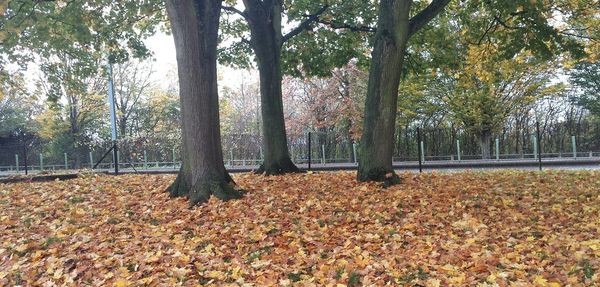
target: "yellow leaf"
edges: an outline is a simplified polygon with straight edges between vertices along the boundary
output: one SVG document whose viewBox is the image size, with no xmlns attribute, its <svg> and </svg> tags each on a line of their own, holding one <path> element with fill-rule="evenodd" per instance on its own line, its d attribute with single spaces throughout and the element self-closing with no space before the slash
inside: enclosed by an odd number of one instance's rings
<svg viewBox="0 0 600 287">
<path fill-rule="evenodd" d="M 536 286 L 548 286 L 547 281 L 544 277 L 538 275 L 534 278 L 534 282 Z"/>
<path fill-rule="evenodd" d="M 22 252 L 26 251 L 29 247 L 27 243 L 23 244 L 22 244 L 15 248 L 16 251 L 18 252 Z"/>
<path fill-rule="evenodd" d="M 117 287 L 126 287 L 130 285 L 130 284 L 127 280 L 121 279 L 119 279 L 115 282 L 114 286 Z"/>
<path fill-rule="evenodd" d="M 213 270 L 214 271 L 210 271 L 206 273 L 205 274 L 205 275 L 207 278 L 216 279 L 220 280 L 225 279 L 226 275 L 222 272 L 221 271 L 217 271 Z"/>
<path fill-rule="evenodd" d="M 430 287 L 439 287 L 441 283 L 441 281 L 439 279 L 431 278 L 430 279 L 429 278 L 425 284 L 425 286 Z"/>
</svg>

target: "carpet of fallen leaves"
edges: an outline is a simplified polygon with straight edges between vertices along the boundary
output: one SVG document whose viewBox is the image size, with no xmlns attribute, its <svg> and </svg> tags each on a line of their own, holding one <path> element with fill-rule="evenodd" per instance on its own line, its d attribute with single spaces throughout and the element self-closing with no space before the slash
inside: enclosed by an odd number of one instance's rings
<svg viewBox="0 0 600 287">
<path fill-rule="evenodd" d="M 0 185 L 0 285 L 51 286 L 69 285 L 136 286 L 189 286 L 202 285 L 225 286 L 385 286 L 600 286 L 600 172 L 569 172 L 549 171 L 541 174 L 533 172 L 472 172 L 464 173 L 402 174 L 403 184 L 386 189 L 381 188 L 375 183 L 356 183 L 354 173 L 315 173 L 268 177 L 245 174 L 236 175 L 235 180 L 248 192 L 243 199 L 227 202 L 212 199 L 205 205 L 190 209 L 185 199 L 170 199 L 164 190 L 175 178 L 169 175 L 126 175 L 117 177 L 96 175 L 65 181 L 8 184 Z"/>
</svg>

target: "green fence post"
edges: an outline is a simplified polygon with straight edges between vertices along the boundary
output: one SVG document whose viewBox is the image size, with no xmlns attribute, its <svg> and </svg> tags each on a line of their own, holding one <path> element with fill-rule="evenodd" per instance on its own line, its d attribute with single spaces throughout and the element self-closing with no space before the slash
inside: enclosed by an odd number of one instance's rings
<svg viewBox="0 0 600 287">
<path fill-rule="evenodd" d="M 174 148 L 173 147 L 172 152 L 173 167 L 175 170 L 176 166 L 176 152 Z"/>
<path fill-rule="evenodd" d="M 325 151 L 325 145 L 322 145 L 322 164 L 325 164 L 326 163 L 326 159 L 324 158 L 326 158 Z"/>
<path fill-rule="evenodd" d="M 144 168 L 145 169 L 147 169 L 148 168 L 147 163 L 147 153 L 145 149 L 143 152 Z"/>
<path fill-rule="evenodd" d="M 496 160 L 499 160 L 499 154 L 500 150 L 499 145 L 499 139 L 496 138 L 495 141 L 496 156 Z"/>
<path fill-rule="evenodd" d="M 66 171 L 68 168 L 68 158 L 67 153 L 64 153 L 64 165 Z"/>
<path fill-rule="evenodd" d="M 357 163 L 357 156 L 356 143 L 354 143 L 352 144 L 354 159 L 354 163 Z"/>
<path fill-rule="evenodd" d="M 19 155 L 17 154 L 15 154 L 16 170 L 17 174 L 19 171 Z"/>
<path fill-rule="evenodd" d="M 537 138 L 536 136 L 532 136 L 532 140 L 533 148 L 534 159 L 537 159 Z"/>
<path fill-rule="evenodd" d="M 571 137 L 572 145 L 573 158 L 577 158 L 577 154 L 576 141 L 576 137 L 574 136 Z"/>
<path fill-rule="evenodd" d="M 423 141 L 420 142 L 421 156 L 421 161 L 423 161 L 424 163 L 425 159 L 424 143 Z"/>
<path fill-rule="evenodd" d="M 94 162 L 93 161 L 93 155 L 91 151 L 89 153 L 90 169 L 93 169 Z"/>
<path fill-rule="evenodd" d="M 458 161 L 461 161 L 461 155 L 460 144 L 460 140 L 457 139 L 456 141 L 457 151 L 457 157 Z"/>
</svg>

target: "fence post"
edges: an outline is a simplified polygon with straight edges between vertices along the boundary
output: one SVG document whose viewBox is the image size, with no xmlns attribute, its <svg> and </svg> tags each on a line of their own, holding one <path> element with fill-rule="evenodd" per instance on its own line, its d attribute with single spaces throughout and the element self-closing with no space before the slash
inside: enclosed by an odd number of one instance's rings
<svg viewBox="0 0 600 287">
<path fill-rule="evenodd" d="M 357 163 L 357 156 L 356 143 L 353 143 L 352 145 L 353 149 L 354 161 L 354 163 Z"/>
<path fill-rule="evenodd" d="M 64 153 L 64 156 L 65 170 L 69 169 L 68 168 L 68 158 L 67 153 Z"/>
<path fill-rule="evenodd" d="M 144 168 L 145 169 L 147 169 L 148 168 L 147 163 L 147 153 L 145 149 L 143 152 Z"/>
<path fill-rule="evenodd" d="M 322 145 L 322 164 L 326 164 L 326 160 L 325 157 L 326 159 L 325 149 L 325 145 Z"/>
<path fill-rule="evenodd" d="M 537 159 L 538 155 L 536 154 L 538 153 L 537 150 L 537 138 L 536 136 L 532 136 L 533 149 L 534 159 Z"/>
<path fill-rule="evenodd" d="M 90 168 L 92 170 L 93 170 L 93 166 L 94 164 L 93 159 L 93 155 L 91 151 L 89 152 Z"/>
<path fill-rule="evenodd" d="M 18 154 L 15 154 L 16 170 L 17 174 L 19 171 L 19 158 Z"/>
<path fill-rule="evenodd" d="M 23 146 L 24 158 L 25 174 L 26 175 L 28 175 L 28 164 L 27 149 L 26 145 Z"/>
<path fill-rule="evenodd" d="M 310 172 L 311 168 L 311 132 L 308 132 L 308 169 Z"/>
<path fill-rule="evenodd" d="M 539 122 L 536 121 L 536 131 L 537 135 L 536 142 L 537 157 L 538 157 L 539 170 L 542 171 L 542 153 L 540 128 L 540 126 Z"/>
<path fill-rule="evenodd" d="M 460 140 L 457 139 L 456 141 L 457 151 L 457 157 L 458 161 L 461 161 L 461 155 L 460 144 Z"/>
<path fill-rule="evenodd" d="M 576 137 L 574 136 L 571 137 L 572 146 L 573 158 L 577 158 L 577 154 L 576 141 Z"/>
<path fill-rule="evenodd" d="M 232 166 L 233 166 L 233 160 L 234 162 L 233 157 L 233 150 L 230 150 L 230 158 L 229 163 L 230 161 L 229 165 Z"/>
<path fill-rule="evenodd" d="M 115 143 L 116 156 L 115 171 L 115 175 L 119 175 L 118 174 L 119 163 L 121 162 L 120 157 L 120 153 L 117 148 L 117 146 Z"/>
<path fill-rule="evenodd" d="M 420 173 L 422 173 L 422 145 L 420 128 L 418 126 L 417 129 L 417 142 L 419 143 L 417 148 L 418 152 L 419 170 Z"/>
<path fill-rule="evenodd" d="M 43 171 L 43 156 L 40 152 L 39 156 L 40 166 L 40 171 Z"/>
<path fill-rule="evenodd" d="M 499 154 L 500 150 L 499 145 L 499 140 L 497 137 L 495 140 L 496 159 L 497 160 L 499 160 Z"/>
<path fill-rule="evenodd" d="M 422 141 L 420 141 L 421 158 L 421 159 L 424 163 L 425 159 L 424 143 L 423 141 Z"/>
</svg>

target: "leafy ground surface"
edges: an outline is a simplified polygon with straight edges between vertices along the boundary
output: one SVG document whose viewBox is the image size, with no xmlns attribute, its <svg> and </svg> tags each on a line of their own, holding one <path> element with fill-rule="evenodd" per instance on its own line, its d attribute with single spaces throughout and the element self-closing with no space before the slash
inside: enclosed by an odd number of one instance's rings
<svg viewBox="0 0 600 287">
<path fill-rule="evenodd" d="M 354 286 L 409 285 L 524 286 L 599 286 L 600 278 L 600 173 L 596 172 L 496 172 L 492 173 L 402 174 L 405 183 L 385 190 L 372 183 L 356 183 L 354 173 L 324 173 L 266 177 L 244 174 L 235 176 L 237 183 L 248 191 L 244 199 L 227 202 L 212 201 L 191 210 L 184 199 L 170 199 L 164 191 L 175 177 L 160 175 L 92 176 L 66 181 L 6 184 L 0 186 L 0 285 L 67 285 L 166 286 L 199 284 L 265 286 L 271 285 L 332 286 L 339 284 Z"/>
</svg>

